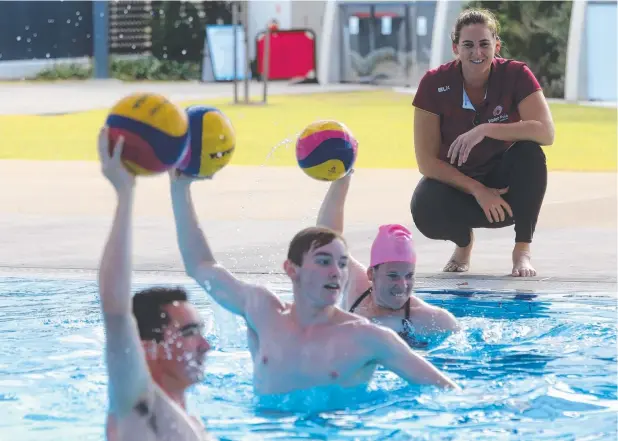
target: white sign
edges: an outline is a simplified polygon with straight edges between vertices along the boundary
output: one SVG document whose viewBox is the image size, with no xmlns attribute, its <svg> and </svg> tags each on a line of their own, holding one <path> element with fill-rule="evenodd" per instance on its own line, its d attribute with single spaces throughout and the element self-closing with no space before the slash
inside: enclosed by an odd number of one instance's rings
<svg viewBox="0 0 618 441">
<path fill-rule="evenodd" d="M 234 79 L 234 31 L 232 25 L 208 25 L 206 30 L 202 76 L 202 81 L 230 81 Z M 246 58 L 244 40 L 244 31 L 243 26 L 237 25 L 236 30 L 237 45 L 236 58 L 236 80 L 243 80 L 245 77 L 245 68 Z"/>
<path fill-rule="evenodd" d="M 355 16 L 351 16 L 350 18 L 349 16 L 349 31 L 350 35 L 358 35 L 359 31 L 359 18 Z"/>
<path fill-rule="evenodd" d="M 427 34 L 427 18 L 423 16 L 418 16 L 417 19 L 416 28 L 418 37 L 419 36 L 426 36 Z"/>
<path fill-rule="evenodd" d="M 388 16 L 383 16 L 381 20 L 381 31 L 382 35 L 390 35 L 392 32 L 392 17 Z"/>
</svg>

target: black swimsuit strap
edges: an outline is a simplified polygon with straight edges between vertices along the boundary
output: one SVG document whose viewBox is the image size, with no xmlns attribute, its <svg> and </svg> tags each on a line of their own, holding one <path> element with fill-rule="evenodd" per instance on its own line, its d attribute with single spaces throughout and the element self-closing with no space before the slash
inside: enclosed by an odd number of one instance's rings
<svg viewBox="0 0 618 441">
<path fill-rule="evenodd" d="M 349 311 L 350 313 L 354 312 L 354 311 L 367 296 L 371 293 L 372 289 L 372 287 L 370 287 L 356 300 L 352 306 Z"/>
<path fill-rule="evenodd" d="M 372 287 L 370 287 L 357 299 L 351 307 L 349 311 L 350 313 L 354 312 L 354 311 L 367 296 L 371 293 L 372 289 Z M 404 320 L 409 320 L 410 314 L 410 303 L 411 299 L 409 298 L 406 302 L 404 306 L 405 312 L 405 316 Z"/>
<path fill-rule="evenodd" d="M 405 310 L 405 320 L 409 320 L 410 316 L 410 304 L 411 300 L 409 297 L 404 306 Z"/>
</svg>

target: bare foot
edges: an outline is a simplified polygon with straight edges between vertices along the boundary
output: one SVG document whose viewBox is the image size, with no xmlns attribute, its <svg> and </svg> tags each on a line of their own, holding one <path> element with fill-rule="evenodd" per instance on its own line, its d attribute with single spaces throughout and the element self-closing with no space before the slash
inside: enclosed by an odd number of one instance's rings
<svg viewBox="0 0 618 441">
<path fill-rule="evenodd" d="M 530 247 L 529 243 L 516 243 L 512 255 L 513 263 L 512 276 L 517 277 L 532 277 L 536 276 L 536 270 L 532 266 L 530 260 L 531 260 Z"/>
<path fill-rule="evenodd" d="M 456 247 L 450 259 L 447 263 L 443 269 L 443 272 L 466 272 L 469 270 L 470 262 L 470 258 L 473 246 L 474 240 L 474 235 L 471 229 L 471 239 L 469 245 L 465 247 Z"/>
</svg>

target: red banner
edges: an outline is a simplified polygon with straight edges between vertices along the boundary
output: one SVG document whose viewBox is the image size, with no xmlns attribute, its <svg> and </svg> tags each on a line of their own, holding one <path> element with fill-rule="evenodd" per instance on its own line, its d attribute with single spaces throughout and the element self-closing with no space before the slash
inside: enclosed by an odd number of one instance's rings
<svg viewBox="0 0 618 441">
<path fill-rule="evenodd" d="M 268 74 L 269 80 L 283 80 L 295 78 L 316 78 L 316 40 L 313 31 L 306 29 L 292 29 L 290 30 L 277 30 L 270 33 L 270 41 L 269 56 L 270 60 Z M 257 71 L 260 76 L 263 76 L 264 58 L 264 53 L 266 37 L 266 33 L 262 32 L 256 36 Z"/>
</svg>

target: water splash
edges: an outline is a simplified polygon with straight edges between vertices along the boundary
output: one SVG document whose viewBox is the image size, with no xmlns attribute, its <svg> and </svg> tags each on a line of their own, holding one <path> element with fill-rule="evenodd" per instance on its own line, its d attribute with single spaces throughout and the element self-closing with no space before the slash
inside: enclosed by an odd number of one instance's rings
<svg viewBox="0 0 618 441">
<path fill-rule="evenodd" d="M 264 162 L 260 165 L 264 167 L 274 154 L 281 146 L 285 146 L 288 150 L 291 144 L 295 145 L 296 140 L 300 135 L 300 131 L 292 136 L 285 138 L 274 146 L 265 157 Z"/>
</svg>

